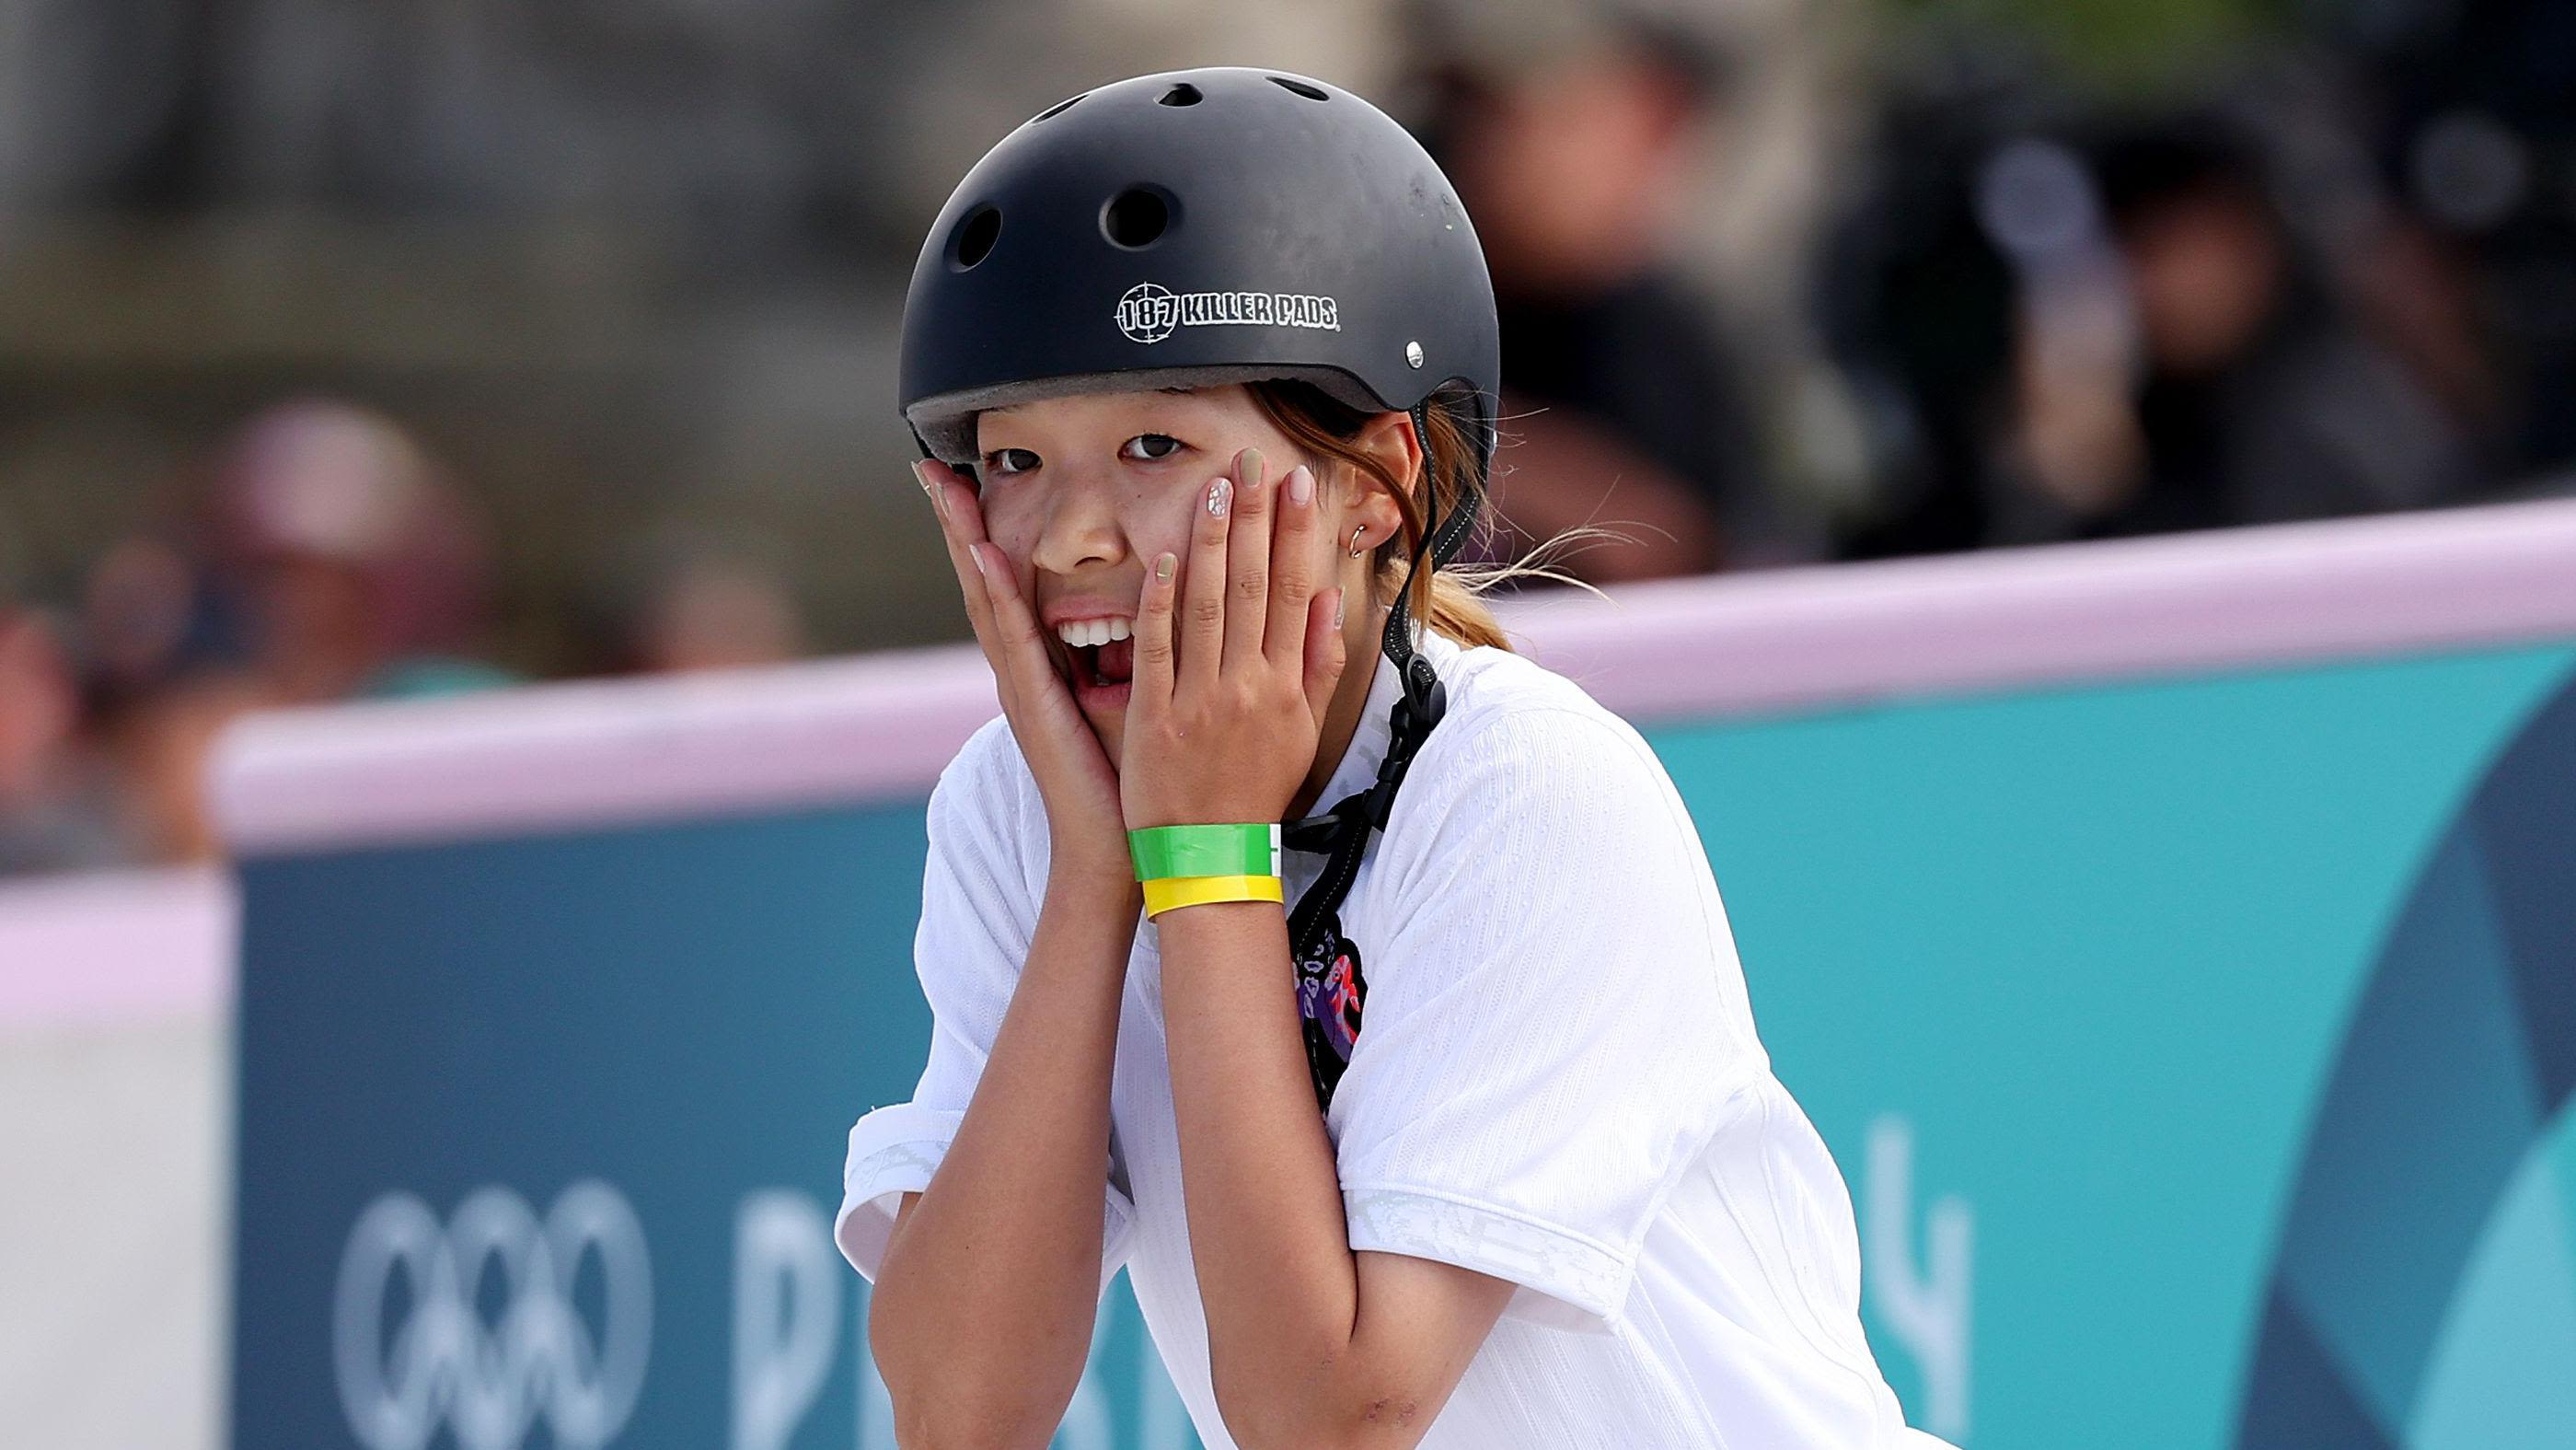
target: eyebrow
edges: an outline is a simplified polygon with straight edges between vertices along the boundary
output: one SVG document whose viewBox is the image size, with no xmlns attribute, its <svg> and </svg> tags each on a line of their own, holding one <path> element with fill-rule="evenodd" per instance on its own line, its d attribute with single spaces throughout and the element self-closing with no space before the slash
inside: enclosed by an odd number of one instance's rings
<svg viewBox="0 0 2576 1450">
<path fill-rule="evenodd" d="M 1165 395 L 1185 397 L 1194 396 L 1198 390 L 1188 386 L 1167 386 L 1154 390 Z M 992 405 L 980 411 L 986 414 L 998 414 L 1016 411 L 1026 405 L 1022 403 Z"/>
</svg>

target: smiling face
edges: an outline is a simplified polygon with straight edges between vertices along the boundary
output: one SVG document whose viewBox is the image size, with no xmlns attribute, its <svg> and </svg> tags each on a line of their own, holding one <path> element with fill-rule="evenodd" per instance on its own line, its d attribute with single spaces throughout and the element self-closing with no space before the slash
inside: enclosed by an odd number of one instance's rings
<svg viewBox="0 0 2576 1450">
<path fill-rule="evenodd" d="M 1130 635 L 1147 573 L 1162 552 L 1179 556 L 1185 592 L 1192 522 L 1212 481 L 1226 474 L 1241 449 L 1259 449 L 1272 485 L 1307 458 L 1241 385 L 1183 391 L 1139 391 L 1048 400 L 985 411 L 978 416 L 976 477 L 987 536 L 1007 557 L 1048 638 L 1049 651 L 1113 763 L 1119 759 L 1133 648 Z M 1338 577 L 1350 600 L 1345 638 L 1364 642 L 1348 651 L 1343 683 L 1365 695 L 1372 611 L 1363 606 L 1371 558 L 1350 559 L 1346 543 L 1359 528 L 1370 546 L 1387 539 L 1401 524 L 1397 506 L 1379 487 L 1355 484 L 1353 469 L 1319 467 L 1317 496 Z"/>
</svg>

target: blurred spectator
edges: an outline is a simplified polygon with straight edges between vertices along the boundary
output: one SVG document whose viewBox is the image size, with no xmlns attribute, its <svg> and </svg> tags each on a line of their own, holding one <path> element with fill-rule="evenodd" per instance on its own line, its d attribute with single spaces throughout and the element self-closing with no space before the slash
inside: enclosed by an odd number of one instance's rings
<svg viewBox="0 0 2576 1450">
<path fill-rule="evenodd" d="M 115 864 L 126 858 L 110 784 L 96 759 L 81 746 L 78 688 L 65 650 L 48 622 L 32 611 L 0 603 L 0 874 L 87 868 Z"/>
<path fill-rule="evenodd" d="M 470 659 L 487 622 L 490 564 L 481 522 L 460 492 L 397 425 L 383 417 L 336 401 L 305 401 L 274 408 L 246 425 L 219 463 L 206 511 L 217 586 L 241 617 L 245 670 L 269 696 L 282 703 L 440 692 L 503 683 L 507 677 Z"/>
<path fill-rule="evenodd" d="M 2466 443 L 2442 408 L 2399 360 L 2364 337 L 2328 296 L 2321 278 L 2298 257 L 2249 147 L 2210 122 L 2163 123 L 2117 135 L 2098 148 L 2095 165 L 2111 235 L 2124 262 L 2134 309 L 2142 375 L 2134 391 L 2135 446 L 2119 441 L 2089 459 L 2071 455 L 2033 473 L 2070 508 L 2078 534 L 2116 534 L 2302 519 L 2429 505 L 2461 497 L 2475 477 Z M 2024 390 L 2024 437 L 2047 425 L 2046 409 L 2064 405 L 2061 389 Z"/>
<path fill-rule="evenodd" d="M 125 820 L 141 857 L 164 861 L 211 860 L 221 849 L 204 797 L 207 764 L 222 730 L 247 711 L 360 697 L 396 697 L 493 686 L 510 677 L 471 657 L 487 621 L 490 561 L 480 521 L 459 491 L 394 422 L 338 401 L 304 401 L 273 408 L 250 421 L 220 449 L 188 521 L 186 549 L 146 536 L 123 540 L 99 559 L 83 591 L 83 621 L 90 648 L 91 697 L 103 750 L 118 768 Z"/>
<path fill-rule="evenodd" d="M 803 614 L 769 557 L 773 552 L 754 541 L 727 547 L 711 545 L 695 530 L 674 530 L 664 537 L 641 542 L 627 550 L 615 577 L 600 579 L 591 591 L 600 662 L 612 671 L 655 674 L 749 667 L 792 661 L 809 652 Z"/>
<path fill-rule="evenodd" d="M 1673 229 L 1689 219 L 1690 151 L 1714 130 L 1731 60 L 1700 17 L 1668 16 L 1629 0 L 1495 12 L 1483 7 L 1423 6 L 1419 12 L 1434 100 L 1427 134 L 1476 221 L 1500 305 L 1505 433 L 1494 492 L 1508 554 L 1576 526 L 1602 525 L 1634 542 L 1583 548 L 1565 562 L 1566 571 L 1595 582 L 1710 570 L 1730 554 L 1759 555 L 1770 527 L 1755 427 L 1707 301 L 1694 295 L 1670 260 Z"/>
<path fill-rule="evenodd" d="M 109 721 L 110 742 L 127 820 L 139 858 L 162 863 L 191 863 L 217 860 L 223 852 L 206 791 L 213 750 L 223 730 L 244 715 L 280 702 L 242 675 L 210 674 L 184 679 L 136 702 Z"/>
<path fill-rule="evenodd" d="M 1921 77 L 1900 74 L 1881 97 L 1871 139 L 1859 150 L 1847 213 L 1829 240 L 1815 296 L 1820 321 L 1861 409 L 1875 495 L 1845 523 L 1841 552 L 1855 559 L 1968 549 L 2013 537 L 1995 516 L 2005 505 L 1993 467 L 1995 419 L 2010 409 L 2018 286 L 1999 237 L 2023 229 L 2102 255 L 2079 218 L 2092 196 L 2079 161 L 2058 147 L 2054 164 L 2022 162 L 2019 184 L 1996 186 L 2014 135 L 2029 125 L 2026 77 L 1998 76 L 1963 60 L 1956 67 L 1927 64 Z M 2013 202 L 2002 210 L 2015 225 L 1995 227 L 1998 195 Z"/>
<path fill-rule="evenodd" d="M 111 713 L 149 696 L 195 664 L 214 657 L 229 647 L 216 633 L 224 626 L 201 589 L 200 569 L 176 547 L 158 538 L 137 536 L 114 543 L 90 570 L 81 597 L 81 622 L 94 707 Z"/>
<path fill-rule="evenodd" d="M 773 664 L 792 660 L 804 654 L 804 635 L 794 607 L 775 579 L 719 561 L 702 560 L 682 569 L 655 601 L 645 621 L 636 658 L 639 668 L 652 672 L 682 672 Z"/>
<path fill-rule="evenodd" d="M 2410 278 L 2437 274 L 2439 286 L 2469 293 L 2491 365 L 2503 374 L 2509 466 L 2519 471 L 2568 467 L 2576 457 L 2576 238 L 2576 8 L 2561 0 L 2387 0 L 2333 9 L 2329 30 L 2364 56 L 2378 92 L 2373 136 L 2390 183 L 2426 227 Z"/>
<path fill-rule="evenodd" d="M 2401 354 L 2364 329 L 2336 285 L 2361 275 L 2349 257 L 2338 272 L 2313 257 L 2281 216 L 2263 157 L 2247 131 L 2202 113 L 2176 113 L 2104 128 L 2087 148 L 2047 139 L 2049 131 L 2089 129 L 1986 98 L 1984 115 L 1954 125 L 1923 177 L 1903 178 L 1919 202 L 1912 238 L 1863 273 L 1877 313 L 1861 312 L 1862 359 L 1889 360 L 1913 427 L 1911 462 L 1886 510 L 1853 535 L 1851 553 L 1868 555 L 2305 519 L 2459 501 L 2481 480 L 2463 404 L 2429 385 L 2419 350 Z M 2332 239 L 2353 250 L 2368 239 L 2350 228 Z"/>
</svg>

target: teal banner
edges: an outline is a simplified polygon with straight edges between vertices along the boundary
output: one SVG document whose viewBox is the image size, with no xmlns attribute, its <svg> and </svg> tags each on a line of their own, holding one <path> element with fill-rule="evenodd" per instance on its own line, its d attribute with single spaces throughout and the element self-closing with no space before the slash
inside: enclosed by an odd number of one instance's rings
<svg viewBox="0 0 2576 1450">
<path fill-rule="evenodd" d="M 1913 1421 L 1985 1447 L 2535 1447 L 2576 1445 L 2576 1264 L 2567 1083 L 2576 1045 L 2576 652 L 2555 648 L 1946 702 L 1776 722 L 1664 730 L 1653 738 L 1694 812 L 1730 906 L 1765 1042 L 1844 1167 L 1864 1223 L 1865 1316 Z M 1885 1202 L 1891 1171 L 1912 1188 L 1910 1216 Z"/>
<path fill-rule="evenodd" d="M 2569 1447 L 2576 1436 L 2576 645 L 2476 651 L 1901 703 L 1765 719 L 1662 720 L 1647 731 L 1696 817 L 1731 912 L 1764 1041 L 1843 1166 L 1863 1228 L 1867 1324 L 1913 1422 L 1978 1450 Z M 909 962 L 924 847 L 920 800 L 262 855 L 244 865 L 232 1439 L 235 1446 L 892 1448 L 891 1423 L 864 1345 L 865 1287 L 830 1246 L 843 1133 L 865 1108 L 908 1097 L 930 1029 Z M 1056 1443 L 1067 1450 L 1196 1446 L 1122 1283 L 1105 1304 L 1091 1372 Z"/>
</svg>

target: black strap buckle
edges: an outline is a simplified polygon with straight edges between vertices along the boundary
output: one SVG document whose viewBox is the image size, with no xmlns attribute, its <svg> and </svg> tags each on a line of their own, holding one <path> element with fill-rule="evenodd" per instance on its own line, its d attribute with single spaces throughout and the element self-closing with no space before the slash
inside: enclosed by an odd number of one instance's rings
<svg viewBox="0 0 2576 1450">
<path fill-rule="evenodd" d="M 1325 813 L 1304 818 L 1282 825 L 1282 843 L 1285 848 L 1311 854 L 1330 854 L 1341 838 L 1347 821 L 1367 819 L 1364 804 L 1367 794 L 1363 792 L 1347 797 Z"/>
</svg>

